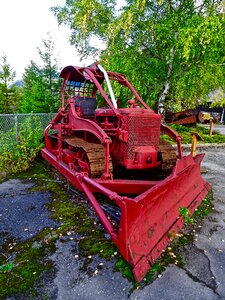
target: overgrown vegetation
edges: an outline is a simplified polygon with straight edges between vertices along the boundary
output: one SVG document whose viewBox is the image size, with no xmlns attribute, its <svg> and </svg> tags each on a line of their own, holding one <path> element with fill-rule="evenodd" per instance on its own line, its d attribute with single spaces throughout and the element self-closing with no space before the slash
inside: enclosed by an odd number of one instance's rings
<svg viewBox="0 0 225 300">
<path fill-rule="evenodd" d="M 53 269 L 52 262 L 48 259 L 49 255 L 55 251 L 55 244 L 57 240 L 61 239 L 65 242 L 70 241 L 69 237 L 74 233 L 78 234 L 79 254 L 80 259 L 84 261 L 84 265 L 88 265 L 91 262 L 94 255 L 98 255 L 101 261 L 113 259 L 115 261 L 114 272 L 121 272 L 123 276 L 133 283 L 133 289 L 142 287 L 152 281 L 156 276 L 160 277 L 163 270 L 170 264 L 183 265 L 182 259 L 179 253 L 179 248 L 191 242 L 192 236 L 190 233 L 197 223 L 199 225 L 200 218 L 210 213 L 212 208 L 211 200 L 212 196 L 211 191 L 196 211 L 191 219 L 191 223 L 186 224 L 185 231 L 176 235 L 174 240 L 165 251 L 160 259 L 156 261 L 141 283 L 135 283 L 131 266 L 123 259 L 118 250 L 111 240 L 104 237 L 104 228 L 100 225 L 96 225 L 96 221 L 91 216 L 86 207 L 87 203 L 82 194 L 77 195 L 74 197 L 65 189 L 62 184 L 57 182 L 50 172 L 47 173 L 44 165 L 40 161 L 31 170 L 19 174 L 21 179 L 29 179 L 36 182 L 35 186 L 29 192 L 42 191 L 51 193 L 51 201 L 47 206 L 51 212 L 51 216 L 59 225 L 54 228 L 45 228 L 34 237 L 22 243 L 10 240 L 3 245 L 3 254 L 0 258 L 0 295 L 3 299 L 7 296 L 18 294 L 28 293 L 32 299 L 36 294 L 35 285 L 43 271 L 48 271 Z M 100 263 L 97 267 L 97 272 L 104 268 L 104 264 Z"/>
<path fill-rule="evenodd" d="M 192 140 L 191 132 L 197 132 L 202 138 L 204 140 L 198 143 L 225 143 L 225 136 L 216 131 L 213 131 L 213 135 L 211 137 L 209 134 L 209 129 L 197 124 L 196 127 L 189 127 L 181 125 L 174 124 L 170 124 L 172 125 L 169 125 L 172 129 L 179 133 L 182 138 L 182 144 L 191 144 Z M 167 140 L 171 142 L 173 141 L 167 136 L 163 134 L 163 139 Z"/>
<path fill-rule="evenodd" d="M 36 236 L 22 243 L 12 240 L 7 241 L 3 246 L 3 254 L 0 258 L 0 299 L 5 299 L 6 296 L 27 293 L 32 299 L 36 294 L 34 286 L 43 271 L 50 271 L 53 267 L 51 262 L 47 257 L 55 251 L 55 242 L 64 237 L 69 237 L 72 232 L 80 235 L 80 250 L 84 260 L 89 260 L 88 256 L 98 253 L 96 245 L 102 248 L 102 257 L 110 260 L 112 251 L 115 252 L 115 247 L 110 240 L 105 240 L 103 230 L 95 228 L 94 221 L 90 216 L 84 206 L 79 204 L 80 200 L 76 198 L 76 203 L 71 201 L 72 194 L 67 190 L 52 177 L 51 173 L 47 173 L 45 166 L 40 162 L 34 165 L 32 169 L 20 174 L 19 178 L 36 181 L 35 185 L 29 192 L 41 191 L 51 193 L 51 202 L 46 206 L 51 212 L 51 218 L 60 224 L 54 228 L 45 228 L 39 232 Z"/>
<path fill-rule="evenodd" d="M 45 258 L 53 251 L 55 244 L 53 239 L 48 238 L 48 240 L 45 240 L 44 236 L 48 236 L 46 231 L 43 231 L 34 238 L 22 243 L 7 243 L 4 247 L 4 251 L 2 256 L 0 256 L 0 287 L 1 285 L 0 294 L 0 299 L 5 299 L 6 296 L 13 295 L 26 292 L 31 288 L 38 279 L 40 275 L 43 271 L 48 270 L 53 267 L 50 261 Z M 5 257 L 9 258 L 12 257 L 8 263 Z M 30 290 L 30 293 L 32 294 L 35 292 Z"/>
<path fill-rule="evenodd" d="M 35 116 L 30 116 L 18 127 L 14 127 L 13 129 L 6 132 L 1 132 L 0 137 L 0 179 L 2 175 L 7 175 L 17 173 L 28 169 L 40 150 L 43 145 L 42 141 L 43 137 L 43 130 L 39 118 Z"/>
</svg>

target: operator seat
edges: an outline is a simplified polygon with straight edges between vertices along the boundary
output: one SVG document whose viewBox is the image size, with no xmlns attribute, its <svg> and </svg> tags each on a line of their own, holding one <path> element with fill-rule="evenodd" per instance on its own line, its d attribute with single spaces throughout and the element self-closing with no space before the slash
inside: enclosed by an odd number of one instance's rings
<svg viewBox="0 0 225 300">
<path fill-rule="evenodd" d="M 79 107 L 82 115 L 87 118 L 90 117 L 94 117 L 94 114 L 97 107 L 97 103 L 96 98 L 90 97 L 77 97 L 75 101 L 75 107 Z"/>
</svg>

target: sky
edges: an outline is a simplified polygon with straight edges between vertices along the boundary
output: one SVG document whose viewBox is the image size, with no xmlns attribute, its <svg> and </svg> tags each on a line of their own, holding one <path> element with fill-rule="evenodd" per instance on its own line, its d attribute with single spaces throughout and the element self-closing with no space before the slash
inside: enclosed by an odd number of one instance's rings
<svg viewBox="0 0 225 300">
<path fill-rule="evenodd" d="M 0 0 L 0 59 L 3 54 L 6 54 L 8 62 L 16 73 L 16 79 L 21 79 L 25 68 L 29 65 L 31 60 L 32 60 L 41 66 L 41 60 L 36 47 L 43 49 L 43 45 L 42 40 L 47 38 L 48 31 L 53 39 L 55 46 L 55 54 L 59 59 L 59 63 L 61 67 L 72 65 L 84 66 L 93 62 L 93 57 L 81 62 L 80 58 L 74 46 L 71 46 L 69 42 L 69 36 L 70 30 L 64 26 L 58 26 L 57 20 L 49 9 L 51 6 L 63 6 L 66 0 Z"/>
</svg>

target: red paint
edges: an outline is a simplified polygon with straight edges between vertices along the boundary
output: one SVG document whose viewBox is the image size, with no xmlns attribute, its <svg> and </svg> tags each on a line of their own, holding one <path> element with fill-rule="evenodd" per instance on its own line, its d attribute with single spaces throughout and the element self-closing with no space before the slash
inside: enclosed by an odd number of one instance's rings
<svg viewBox="0 0 225 300">
<path fill-rule="evenodd" d="M 130 89 L 137 101 L 129 100 L 127 108 L 114 108 L 102 86 L 105 77 L 98 69 L 97 64 L 87 68 L 82 68 L 70 66 L 63 69 L 60 76 L 64 79 L 62 87 L 62 107 L 46 129 L 45 134 L 46 145 L 41 152 L 43 157 L 49 162 L 75 186 L 85 193 L 107 231 L 125 259 L 131 264 L 136 281 L 140 281 L 171 240 L 168 236 L 174 236 L 184 225 L 183 218 L 178 211 L 180 207 L 187 207 L 192 215 L 207 193 L 210 187 L 203 179 L 200 172 L 200 165 L 204 155 L 199 155 L 195 157 L 182 155 L 181 138 L 177 133 L 161 123 L 161 116 L 153 112 L 143 101 L 132 86 L 122 74 L 108 72 L 109 78 Z M 177 143 L 178 149 L 177 161 L 170 175 L 160 180 L 139 179 L 137 176 L 159 171 L 161 164 L 161 159 L 159 153 L 159 147 L 160 131 L 169 136 Z M 101 162 L 103 166 L 102 173 L 98 178 L 90 178 L 89 161 L 79 148 L 67 144 L 66 139 L 75 137 L 81 139 L 90 145 L 102 144 L 104 151 L 104 158 Z M 102 193 L 118 206 L 121 211 L 119 229 L 117 230 L 104 212 L 95 196 L 95 192 Z M 101 100 L 109 107 L 95 107 L 95 95 L 99 90 Z M 126 173 L 121 172 L 121 177 L 116 172 L 118 167 Z M 131 177 L 124 176 L 132 171 Z M 113 165 L 114 172 L 112 174 L 111 165 Z M 137 178 L 131 179 L 135 173 Z M 132 193 L 135 197 L 129 197 Z"/>
</svg>

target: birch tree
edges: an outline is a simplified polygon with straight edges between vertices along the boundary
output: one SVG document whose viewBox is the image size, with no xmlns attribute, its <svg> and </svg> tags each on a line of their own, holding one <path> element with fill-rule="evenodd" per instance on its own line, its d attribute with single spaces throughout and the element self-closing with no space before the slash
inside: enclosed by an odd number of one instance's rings
<svg viewBox="0 0 225 300">
<path fill-rule="evenodd" d="M 52 9 L 60 24 L 65 24 L 71 28 L 71 43 L 75 45 L 83 56 L 89 55 L 99 51 L 101 64 L 110 70 L 125 73 L 146 102 L 154 108 L 177 110 L 194 107 L 201 101 L 205 101 L 209 92 L 221 87 L 224 91 L 225 74 L 224 69 L 225 20 L 224 15 L 224 1 L 208 0 L 197 1 L 151 0 L 126 0 L 119 6 L 114 2 L 107 0 L 67 0 L 65 6 L 52 8 Z M 99 50 L 101 48 L 92 45 L 95 38 L 105 44 L 105 50 Z"/>
</svg>

